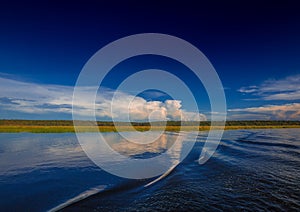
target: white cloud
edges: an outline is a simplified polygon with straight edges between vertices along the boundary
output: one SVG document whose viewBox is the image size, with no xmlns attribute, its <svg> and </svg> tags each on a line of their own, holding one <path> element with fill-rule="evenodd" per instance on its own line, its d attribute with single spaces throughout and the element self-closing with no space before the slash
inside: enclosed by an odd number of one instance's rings
<svg viewBox="0 0 300 212">
<path fill-rule="evenodd" d="M 111 101 L 113 93 L 111 90 L 111 94 L 109 98 L 104 99 L 97 104 L 97 115 L 102 116 L 112 117 L 116 120 L 126 120 L 129 111 L 130 116 L 130 120 L 134 121 L 145 120 L 150 120 L 154 121 L 163 120 L 172 120 L 195 121 L 202 121 L 206 120 L 206 116 L 200 113 L 187 111 L 182 109 L 182 105 L 180 100 L 167 100 L 163 102 L 161 101 L 147 101 L 140 97 L 131 95 L 123 92 L 117 91 L 113 102 Z M 113 110 L 110 109 L 113 108 Z"/>
<path fill-rule="evenodd" d="M 260 85 L 258 86 L 253 86 L 243 87 L 238 90 L 239 92 L 243 93 L 252 94 L 259 97 L 264 100 L 300 100 L 300 75 L 295 75 L 293 76 L 289 76 L 283 79 L 275 80 L 277 79 L 271 79 L 267 80 Z"/>
<path fill-rule="evenodd" d="M 0 104 L 4 109 L 28 113 L 43 113 L 48 112 L 55 109 L 58 112 L 69 112 L 71 106 L 70 102 L 72 102 L 72 87 L 67 86 L 49 85 L 41 85 L 34 83 L 30 83 L 13 80 L 0 77 L 0 87 L 1 91 L 0 94 L 0 98 L 5 98 L 10 101 L 5 102 L 1 101 Z"/>
<path fill-rule="evenodd" d="M 230 109 L 228 110 L 231 114 L 231 118 L 236 117 L 234 118 L 247 117 L 257 117 L 257 119 L 278 119 L 285 120 L 283 119 L 294 120 L 300 120 L 300 103 L 291 103 L 293 104 L 275 105 L 267 105 L 258 107 L 238 108 L 234 109 Z"/>
<path fill-rule="evenodd" d="M 250 86 L 246 87 L 243 87 L 237 90 L 240 92 L 243 93 L 253 93 L 258 91 L 258 87 L 256 86 Z"/>
<path fill-rule="evenodd" d="M 72 108 L 73 86 L 49 85 L 19 81 L 2 77 L 0 77 L 0 110 L 5 111 L 14 111 L 23 113 L 34 114 L 60 113 L 71 114 L 72 112 Z M 191 112 L 183 110 L 180 100 L 167 100 L 163 102 L 159 101 L 147 101 L 141 97 L 134 97 L 131 95 L 123 92 L 117 91 L 115 95 L 115 100 L 113 106 L 111 103 L 112 96 L 114 95 L 115 91 L 101 87 L 101 95 L 97 95 L 95 108 L 97 117 L 103 117 L 114 118 L 117 120 L 126 120 L 127 112 L 129 109 L 131 119 L 136 121 L 141 120 L 148 120 L 148 115 L 151 120 L 180 120 L 180 118 L 187 121 L 194 120 L 206 120 L 205 115 L 195 112 Z M 93 106 L 87 101 L 95 88 L 91 87 L 85 87 L 80 89 L 80 96 L 76 111 L 83 117 L 88 114 L 93 110 Z M 111 105 L 114 109 L 112 113 L 111 109 Z"/>
</svg>

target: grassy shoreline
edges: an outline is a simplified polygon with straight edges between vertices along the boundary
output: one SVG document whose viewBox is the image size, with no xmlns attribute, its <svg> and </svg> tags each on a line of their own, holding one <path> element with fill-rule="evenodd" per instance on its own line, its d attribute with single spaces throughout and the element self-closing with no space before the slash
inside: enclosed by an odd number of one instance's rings
<svg viewBox="0 0 300 212">
<path fill-rule="evenodd" d="M 0 133 L 20 133 L 24 132 L 31 133 L 74 133 L 75 131 L 74 126 L 39 126 L 33 125 L 29 126 L 23 125 L 10 125 L 6 126 L 4 125 L 0 125 Z M 243 125 L 245 126 L 239 125 L 241 126 L 225 126 L 225 130 L 253 129 L 271 129 L 294 128 L 300 128 L 300 125 L 269 125 L 265 126 L 261 125 L 262 126 L 252 125 Z M 198 129 L 200 131 L 206 131 L 210 129 L 210 126 L 182 126 L 180 129 L 180 126 L 166 126 L 166 130 L 163 126 L 154 126 L 151 130 L 159 130 L 174 131 L 174 132 L 182 130 L 183 131 L 194 131 Z M 99 129 L 99 132 L 117 132 L 116 128 L 113 126 L 100 126 L 96 127 L 82 126 L 77 127 L 77 132 L 97 132 Z M 148 126 L 134 126 L 135 129 L 139 131 L 146 131 L 151 128 Z M 120 131 L 132 131 L 132 128 L 125 126 L 119 126 L 118 129 Z M 215 126 L 214 129 L 217 130 L 222 127 Z"/>
<path fill-rule="evenodd" d="M 0 133 L 18 133 L 22 132 L 35 133 L 74 133 L 75 131 L 72 120 L 0 120 Z M 115 124 L 118 126 L 118 131 L 130 131 L 135 130 L 142 131 L 146 131 L 150 129 L 150 123 L 146 122 L 132 122 L 134 123 L 120 122 L 115 123 L 106 121 L 99 121 L 95 122 L 87 121 L 76 121 L 77 128 L 76 129 L 77 132 L 116 132 Z M 243 121 L 226 121 L 225 130 L 252 129 L 270 129 L 293 128 L 300 128 L 300 121 L 272 121 L 252 120 L 254 121 L 245 120 Z M 224 122 L 216 122 L 212 123 L 208 121 L 199 122 L 191 122 L 169 121 L 166 123 L 157 121 L 159 122 L 152 122 L 152 126 L 151 130 L 180 131 L 197 131 L 195 130 L 204 131 L 210 130 L 210 125 L 214 125 L 214 129 L 222 129 L 222 127 L 217 127 L 224 125 Z"/>
</svg>

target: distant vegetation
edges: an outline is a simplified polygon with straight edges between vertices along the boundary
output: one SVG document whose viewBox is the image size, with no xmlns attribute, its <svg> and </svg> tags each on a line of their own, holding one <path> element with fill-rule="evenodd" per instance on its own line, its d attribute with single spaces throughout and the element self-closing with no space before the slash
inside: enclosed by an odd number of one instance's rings
<svg viewBox="0 0 300 212">
<path fill-rule="evenodd" d="M 133 130 L 133 128 L 129 126 L 132 124 L 135 130 L 141 131 L 154 130 L 179 131 L 181 130 L 186 131 L 193 131 L 198 130 L 202 131 L 210 129 L 212 124 L 214 127 L 214 129 L 223 129 L 217 126 L 223 126 L 224 122 L 216 122 L 212 123 L 208 121 L 202 122 L 188 122 L 172 121 L 168 121 L 165 128 L 165 122 L 151 122 L 152 129 L 149 122 L 132 122 L 134 123 L 118 122 L 116 123 L 99 121 L 96 123 L 89 121 L 76 121 L 76 127 L 77 132 L 117 132 L 116 125 L 118 126 L 118 130 L 127 131 Z M 42 133 L 56 133 L 75 132 L 73 121 L 67 120 L 0 120 L 0 132 L 5 133 L 23 132 Z M 263 129 L 290 128 L 300 128 L 300 121 L 260 121 L 228 121 L 227 120 L 225 130 L 233 129 Z"/>
<path fill-rule="evenodd" d="M 73 120 L 0 120 L 0 126 L 73 126 Z M 283 126 L 296 125 L 300 125 L 300 121 L 272 121 L 256 120 L 252 121 L 247 120 L 243 121 L 226 121 L 226 126 Z M 150 126 L 150 122 L 130 122 L 132 123 L 124 122 L 116 122 L 114 123 L 110 121 L 97 121 L 97 126 L 112 126 L 116 125 L 121 126 L 128 126 L 132 124 L 134 126 Z M 206 121 L 196 122 L 188 122 L 172 121 L 168 121 L 166 125 L 169 126 L 211 126 L 211 121 Z M 76 121 L 77 123 L 76 125 L 84 126 L 88 126 L 95 125 L 95 123 L 91 121 Z M 151 124 L 154 126 L 164 126 L 166 122 L 152 122 Z M 214 122 L 213 125 L 223 125 L 225 122 Z"/>
</svg>

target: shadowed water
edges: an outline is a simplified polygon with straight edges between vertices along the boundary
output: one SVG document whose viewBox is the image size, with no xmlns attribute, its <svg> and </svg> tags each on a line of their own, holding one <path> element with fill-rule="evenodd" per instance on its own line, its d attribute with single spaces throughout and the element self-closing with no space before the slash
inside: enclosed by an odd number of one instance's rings
<svg viewBox="0 0 300 212">
<path fill-rule="evenodd" d="M 201 133 L 198 137 L 195 146 L 183 162 L 177 165 L 180 154 L 179 150 L 170 154 L 170 159 L 174 160 L 174 166 L 170 168 L 166 174 L 157 178 L 142 180 L 130 180 L 114 176 L 102 170 L 91 162 L 82 150 L 74 134 L 29 134 L 25 133 L 15 134 L 0 134 L 0 205 L 1 211 L 18 211 L 75 210 L 107 211 L 112 210 L 133 211 L 140 210 L 144 211 L 161 210 L 165 211 L 184 210 L 278 210 L 300 210 L 300 129 L 278 129 L 274 130 L 246 130 L 226 131 L 217 150 L 211 159 L 203 165 L 199 165 L 198 160 L 207 133 Z M 104 133 L 110 146 L 121 154 L 133 158 L 151 158 L 163 153 L 174 144 L 174 140 L 178 135 L 174 133 L 166 133 L 152 144 L 141 145 L 123 140 L 114 133 Z M 185 142 L 190 142 L 187 135 Z"/>
</svg>

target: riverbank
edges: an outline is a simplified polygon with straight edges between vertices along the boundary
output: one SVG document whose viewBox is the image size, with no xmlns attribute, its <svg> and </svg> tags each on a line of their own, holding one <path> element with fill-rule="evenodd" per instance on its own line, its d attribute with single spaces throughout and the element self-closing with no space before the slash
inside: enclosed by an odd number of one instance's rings
<svg viewBox="0 0 300 212">
<path fill-rule="evenodd" d="M 75 131 L 74 126 L 39 126 L 31 125 L 33 126 L 15 125 L 4 126 L 0 126 L 0 133 L 20 133 L 24 132 L 31 133 L 74 133 Z M 102 126 L 94 127 L 84 126 L 76 127 L 76 132 L 105 132 L 128 131 L 134 130 L 128 126 L 118 126 L 118 130 L 113 126 Z M 159 130 L 172 131 L 176 132 L 177 131 L 194 131 L 198 129 L 200 131 L 205 131 L 210 130 L 210 126 L 198 126 L 200 127 L 194 126 L 166 126 L 165 128 L 161 126 L 153 126 L 150 130 Z M 253 129 L 270 129 L 293 128 L 300 128 L 300 125 L 273 125 L 275 126 L 267 125 L 268 126 L 247 125 L 243 126 L 242 125 L 238 126 L 225 126 L 225 130 Z M 150 126 L 134 126 L 134 129 L 138 131 L 148 131 L 150 128 Z M 222 129 L 222 127 L 214 126 L 213 129 L 215 130 Z"/>
</svg>

